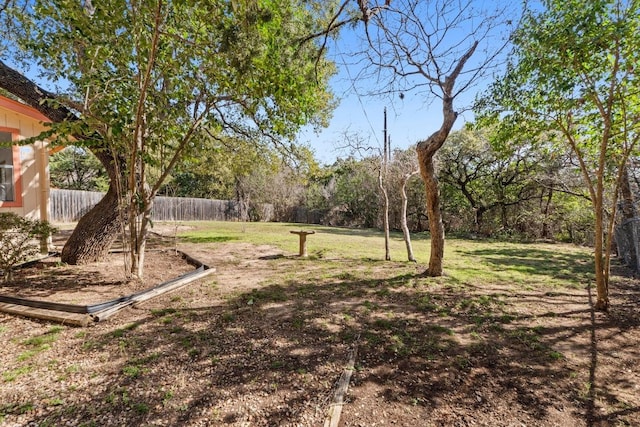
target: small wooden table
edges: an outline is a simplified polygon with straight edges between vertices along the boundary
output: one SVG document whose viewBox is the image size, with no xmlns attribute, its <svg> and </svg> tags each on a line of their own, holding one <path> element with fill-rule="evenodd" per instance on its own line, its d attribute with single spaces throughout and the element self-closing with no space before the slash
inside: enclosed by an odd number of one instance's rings
<svg viewBox="0 0 640 427">
<path fill-rule="evenodd" d="M 306 243 L 306 236 L 311 234 L 315 234 L 315 231 L 311 230 L 311 231 L 300 230 L 298 231 L 290 231 L 290 233 L 299 235 L 299 256 L 302 257 L 306 257 L 308 256 Z"/>
</svg>

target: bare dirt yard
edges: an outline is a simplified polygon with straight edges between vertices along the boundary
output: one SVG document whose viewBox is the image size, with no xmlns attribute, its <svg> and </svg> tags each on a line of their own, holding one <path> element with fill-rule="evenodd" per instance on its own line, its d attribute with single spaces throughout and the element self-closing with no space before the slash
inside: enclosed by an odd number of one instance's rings
<svg viewBox="0 0 640 427">
<path fill-rule="evenodd" d="M 589 287 L 558 289 L 515 289 L 504 283 L 489 287 L 420 277 L 421 267 L 399 262 L 301 259 L 270 246 L 220 242 L 202 244 L 180 243 L 180 249 L 216 268 L 216 273 L 173 292 L 126 309 L 110 319 L 84 328 L 63 325 L 0 313 L 0 426 L 323 426 L 339 380 L 351 356 L 356 361 L 342 408 L 339 426 L 640 426 L 640 284 L 620 268 L 611 285 L 612 309 L 608 315 L 591 311 Z M 16 282 L 0 287 L 0 294 L 79 304 L 92 303 L 147 288 L 194 268 L 173 253 L 174 240 L 157 238 L 148 257 L 145 283 L 125 280 L 121 253 L 93 267 L 64 266 L 53 258 L 16 272 Z"/>
</svg>

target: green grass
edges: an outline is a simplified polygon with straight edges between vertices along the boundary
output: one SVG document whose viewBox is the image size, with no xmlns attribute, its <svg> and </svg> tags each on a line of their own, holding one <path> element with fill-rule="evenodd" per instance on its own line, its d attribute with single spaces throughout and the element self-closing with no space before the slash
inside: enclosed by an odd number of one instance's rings
<svg viewBox="0 0 640 427">
<path fill-rule="evenodd" d="M 58 334 L 65 328 L 58 326 L 54 326 L 45 333 L 41 335 L 37 336 L 31 337 L 22 341 L 24 345 L 36 348 L 41 348 L 56 341 L 58 338 Z"/>
<path fill-rule="evenodd" d="M 24 366 L 11 370 L 4 371 L 2 375 L 5 382 L 12 382 L 16 380 L 19 376 L 26 374 L 33 371 L 34 367 L 30 366 Z"/>
<path fill-rule="evenodd" d="M 588 250 L 570 245 L 502 242 L 491 240 L 471 240 L 448 238 L 445 247 L 444 267 L 445 273 L 444 277 L 416 280 L 408 278 L 401 284 L 415 286 L 428 281 L 455 287 L 478 286 L 497 284 L 528 290 L 542 286 L 551 288 L 580 287 L 593 276 L 593 262 Z M 193 222 L 194 229 L 178 235 L 185 241 L 215 245 L 228 241 L 277 246 L 288 256 L 296 256 L 298 251 L 298 238 L 289 231 L 304 229 L 317 232 L 307 238 L 309 259 L 303 261 L 317 264 L 327 269 L 317 272 L 316 278 L 323 274 L 346 283 L 362 280 L 362 271 L 347 270 L 336 261 L 358 260 L 360 267 L 376 268 L 389 264 L 384 262 L 384 236 L 380 231 L 368 229 L 349 229 L 316 225 L 280 223 L 201 222 Z M 415 264 L 406 262 L 406 251 L 401 233 L 392 232 L 390 246 L 393 265 L 399 274 L 415 274 Z M 419 265 L 425 266 L 428 262 L 430 242 L 426 233 L 417 233 L 412 235 L 413 248 Z"/>
</svg>

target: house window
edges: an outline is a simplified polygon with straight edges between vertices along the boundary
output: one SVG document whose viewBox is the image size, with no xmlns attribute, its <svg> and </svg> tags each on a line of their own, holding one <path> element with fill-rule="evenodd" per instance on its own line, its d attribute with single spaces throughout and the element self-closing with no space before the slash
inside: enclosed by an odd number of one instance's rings
<svg viewBox="0 0 640 427">
<path fill-rule="evenodd" d="M 11 146 L 12 145 L 6 146 L 6 143 L 12 141 L 12 134 L 9 132 L 4 132 L 0 131 L 0 202 L 9 201 L 15 201 L 14 172 L 14 161 L 13 150 Z"/>
</svg>

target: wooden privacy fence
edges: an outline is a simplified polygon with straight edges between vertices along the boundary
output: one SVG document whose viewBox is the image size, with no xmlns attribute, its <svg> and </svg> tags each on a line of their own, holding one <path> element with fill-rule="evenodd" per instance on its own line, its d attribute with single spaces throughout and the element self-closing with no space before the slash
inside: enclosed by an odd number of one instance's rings
<svg viewBox="0 0 640 427">
<path fill-rule="evenodd" d="M 237 202 L 232 200 L 218 200 L 195 198 L 165 197 L 156 197 L 153 212 L 153 219 L 157 221 L 186 221 L 209 220 L 229 221 L 240 220 L 240 213 Z M 104 193 L 87 191 L 52 189 L 50 193 L 51 222 L 75 222 L 96 204 L 103 197 Z"/>
</svg>

